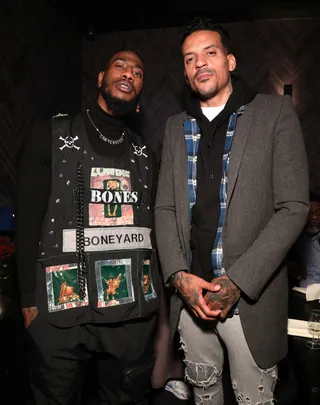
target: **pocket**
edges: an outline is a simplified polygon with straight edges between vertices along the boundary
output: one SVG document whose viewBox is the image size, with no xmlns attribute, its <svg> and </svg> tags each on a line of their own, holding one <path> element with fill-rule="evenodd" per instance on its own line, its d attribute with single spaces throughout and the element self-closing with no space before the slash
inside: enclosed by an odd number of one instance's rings
<svg viewBox="0 0 320 405">
<path fill-rule="evenodd" d="M 128 397 L 136 402 L 144 398 L 151 389 L 151 381 L 152 373 L 154 366 L 156 358 L 152 357 L 142 364 L 137 364 L 132 367 L 124 368 L 122 376 L 120 383 L 120 392 L 126 393 Z"/>
</svg>

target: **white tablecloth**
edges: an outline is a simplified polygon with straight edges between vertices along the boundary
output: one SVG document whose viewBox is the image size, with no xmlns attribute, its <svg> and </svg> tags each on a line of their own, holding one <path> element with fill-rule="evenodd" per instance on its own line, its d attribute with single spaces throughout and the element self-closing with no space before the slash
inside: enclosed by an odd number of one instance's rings
<svg viewBox="0 0 320 405">
<path fill-rule="evenodd" d="M 308 327 L 308 322 L 303 320 L 291 319 L 289 317 L 288 322 L 288 335 L 297 336 L 301 337 L 312 338 L 312 336 L 309 332 Z"/>
</svg>

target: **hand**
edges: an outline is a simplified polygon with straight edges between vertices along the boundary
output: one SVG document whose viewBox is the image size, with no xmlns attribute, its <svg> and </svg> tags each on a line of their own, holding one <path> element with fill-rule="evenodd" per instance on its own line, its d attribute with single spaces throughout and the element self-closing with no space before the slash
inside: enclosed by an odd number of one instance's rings
<svg viewBox="0 0 320 405">
<path fill-rule="evenodd" d="M 201 318 L 205 320 L 215 320 L 222 310 L 211 310 L 204 300 L 203 293 L 203 289 L 208 290 L 213 293 L 215 293 L 220 290 L 221 287 L 205 281 L 205 280 L 195 275 L 193 275 L 183 271 L 179 271 L 173 275 L 169 283 L 174 286 L 181 296 L 185 302 L 191 309 L 196 316 Z"/>
<path fill-rule="evenodd" d="M 216 292 L 208 291 L 205 296 L 204 299 L 206 303 L 211 310 L 220 310 L 221 312 L 219 317 L 223 321 L 228 315 L 232 317 L 233 313 L 232 311 L 239 299 L 241 291 L 231 280 L 227 275 L 223 275 L 223 276 L 215 278 L 210 282 L 214 285 L 219 285 L 220 289 Z"/>
<path fill-rule="evenodd" d="M 24 324 L 26 330 L 29 326 L 30 326 L 34 319 L 38 314 L 38 312 L 37 307 L 33 306 L 35 307 L 23 308 L 22 309 L 23 316 L 24 320 Z"/>
</svg>

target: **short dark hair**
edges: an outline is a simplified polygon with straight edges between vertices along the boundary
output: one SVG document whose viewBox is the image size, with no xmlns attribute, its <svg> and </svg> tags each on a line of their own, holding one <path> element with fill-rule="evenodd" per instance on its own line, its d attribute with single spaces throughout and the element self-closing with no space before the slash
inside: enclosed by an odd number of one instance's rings
<svg viewBox="0 0 320 405">
<path fill-rule="evenodd" d="M 227 54 L 231 53 L 230 52 L 230 36 L 228 32 L 225 28 L 220 25 L 216 24 L 209 18 L 195 17 L 191 22 L 187 24 L 181 37 L 180 45 L 182 46 L 186 38 L 194 32 L 206 30 L 207 31 L 213 31 L 219 33 L 221 38 L 221 42 Z"/>
<path fill-rule="evenodd" d="M 115 51 L 111 54 L 104 60 L 103 64 L 100 69 L 100 71 L 104 71 L 108 69 L 111 59 L 117 54 L 123 52 L 130 52 L 135 54 L 139 57 L 143 64 L 143 59 L 140 54 L 136 50 L 127 48 L 123 48 L 116 51 Z"/>
</svg>

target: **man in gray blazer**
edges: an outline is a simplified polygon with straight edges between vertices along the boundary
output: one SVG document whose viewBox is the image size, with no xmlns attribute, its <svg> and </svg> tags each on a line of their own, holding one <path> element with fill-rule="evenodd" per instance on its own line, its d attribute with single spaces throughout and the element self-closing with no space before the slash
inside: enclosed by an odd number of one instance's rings
<svg viewBox="0 0 320 405">
<path fill-rule="evenodd" d="M 308 167 L 304 142 L 299 123 L 290 96 L 257 94 L 243 79 L 235 74 L 236 60 L 229 48 L 229 36 L 226 30 L 207 19 L 195 19 L 186 28 L 181 44 L 185 77 L 190 91 L 186 99 L 187 111 L 170 117 L 166 124 L 155 212 L 157 241 L 160 259 L 166 285 L 174 288 L 170 310 L 171 337 L 178 329 L 185 356 L 185 378 L 193 388 L 196 405 L 223 405 L 222 372 L 225 346 L 230 365 L 232 384 L 238 404 L 273 404 L 278 364 L 287 354 L 288 279 L 284 259 L 304 227 L 309 209 Z"/>
</svg>

